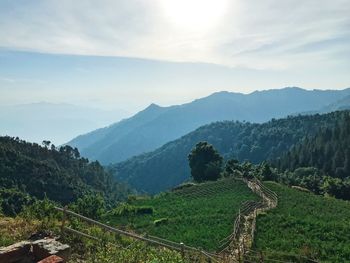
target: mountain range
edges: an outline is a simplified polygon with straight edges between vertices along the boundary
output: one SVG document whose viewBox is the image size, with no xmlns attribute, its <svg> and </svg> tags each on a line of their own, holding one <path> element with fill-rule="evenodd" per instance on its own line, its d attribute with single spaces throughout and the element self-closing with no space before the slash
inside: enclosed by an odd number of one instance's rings
<svg viewBox="0 0 350 263">
<path fill-rule="evenodd" d="M 176 139 L 190 132 L 203 125 L 217 121 L 234 120 L 258 123 L 265 122 L 273 118 L 279 118 L 301 113 L 329 112 L 341 107 L 349 106 L 350 88 L 342 90 L 306 90 L 294 87 L 288 88 L 258 91 L 248 94 L 236 93 L 223 91 L 182 105 L 163 107 L 153 104 L 142 111 L 129 118 L 100 129 L 79 136 L 68 142 L 67 144 L 78 148 L 82 155 L 90 159 L 97 160 L 106 165 L 123 161 L 131 157 L 154 150 L 166 143 Z"/>
</svg>

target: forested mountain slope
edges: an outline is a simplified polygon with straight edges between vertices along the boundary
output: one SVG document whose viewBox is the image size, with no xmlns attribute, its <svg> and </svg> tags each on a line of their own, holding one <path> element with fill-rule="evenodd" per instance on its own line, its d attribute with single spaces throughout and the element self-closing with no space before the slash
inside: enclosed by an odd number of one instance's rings
<svg viewBox="0 0 350 263">
<path fill-rule="evenodd" d="M 203 126 L 179 139 L 166 144 L 155 151 L 134 157 L 126 161 L 113 165 L 115 175 L 118 180 L 125 181 L 140 190 L 154 193 L 161 191 L 183 182 L 189 178 L 190 174 L 187 157 L 192 148 L 200 141 L 207 141 L 211 144 L 226 158 L 235 158 L 241 161 L 248 160 L 254 163 L 258 163 L 265 160 L 275 159 L 287 151 L 294 145 L 299 142 L 306 136 L 315 134 L 320 130 L 326 127 L 332 127 L 343 117 L 349 113 L 346 111 L 321 115 L 317 114 L 315 115 L 297 116 L 274 120 L 261 124 L 256 124 L 228 121 L 218 122 Z"/>
<path fill-rule="evenodd" d="M 260 123 L 274 118 L 278 118 L 301 112 L 317 111 L 344 98 L 345 96 L 350 95 L 350 89 L 336 91 L 306 90 L 298 88 L 286 88 L 278 90 L 257 91 L 249 94 L 222 92 L 215 93 L 207 97 L 182 105 L 167 107 L 161 107 L 153 104 L 141 112 L 130 118 L 110 126 L 78 137 L 67 143 L 74 147 L 78 147 L 84 157 L 97 160 L 104 164 L 119 162 L 136 155 L 151 151 L 170 141 L 178 138 L 192 131 L 201 126 L 215 121 L 232 120 L 247 121 Z"/>
<path fill-rule="evenodd" d="M 125 197 L 128 191 L 125 186 L 116 183 L 110 174 L 106 172 L 102 166 L 97 162 L 90 163 L 86 158 L 80 158 L 78 150 L 67 146 L 56 149 L 55 147 L 49 148 L 48 145 L 44 147 L 34 143 L 28 143 L 17 138 L 5 137 L 0 137 L 0 203 L 4 199 L 23 199 L 33 197 L 40 199 L 46 196 L 50 199 L 65 204 L 73 201 L 85 194 L 93 192 L 102 194 L 106 200 L 115 201 Z"/>
<path fill-rule="evenodd" d="M 350 112 L 346 112 L 337 118 L 334 126 L 320 128 L 320 131 L 314 136 L 307 137 L 295 146 L 276 161 L 277 167 L 281 170 L 289 170 L 293 171 L 297 168 L 302 167 L 314 167 L 323 171 L 328 175 L 335 177 L 342 178 L 350 176 Z"/>
<path fill-rule="evenodd" d="M 350 133 L 350 112 L 348 111 L 336 119 L 336 123 L 329 127 L 324 127 L 315 135 L 306 137 L 294 146 L 287 152 L 272 162 L 278 169 L 281 173 L 279 176 L 279 181 L 291 185 L 300 185 L 318 193 L 326 192 L 338 198 L 350 200 Z"/>
</svg>

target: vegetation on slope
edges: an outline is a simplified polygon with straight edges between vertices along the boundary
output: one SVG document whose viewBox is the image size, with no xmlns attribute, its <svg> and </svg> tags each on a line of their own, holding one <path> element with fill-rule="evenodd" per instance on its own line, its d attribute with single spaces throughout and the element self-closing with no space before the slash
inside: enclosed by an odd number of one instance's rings
<svg viewBox="0 0 350 263">
<path fill-rule="evenodd" d="M 322 115 L 302 116 L 289 117 L 284 119 L 274 120 L 261 124 L 256 124 L 225 121 L 203 126 L 195 131 L 188 134 L 177 140 L 166 144 L 155 151 L 134 157 L 124 162 L 113 165 L 115 175 L 119 180 L 127 182 L 138 190 L 152 193 L 156 193 L 179 184 L 188 179 L 190 175 L 187 159 L 187 155 L 196 144 L 200 141 L 206 141 L 214 146 L 225 159 L 234 158 L 241 161 L 248 160 L 254 163 L 259 163 L 265 160 L 271 160 L 279 157 L 306 136 L 315 134 L 321 129 L 334 126 L 337 122 L 346 112 L 336 112 Z"/>
<path fill-rule="evenodd" d="M 228 178 L 214 182 L 210 182 L 196 185 L 185 185 L 181 188 L 170 192 L 163 193 L 152 198 L 136 198 L 110 212 L 104 219 L 110 224 L 133 229 L 140 233 L 147 233 L 159 237 L 178 242 L 182 242 L 195 247 L 200 247 L 207 250 L 214 250 L 218 248 L 220 240 L 232 233 L 234 217 L 243 201 L 252 200 L 257 200 L 258 198 L 243 182 Z"/>
<path fill-rule="evenodd" d="M 44 147 L 34 143 L 28 143 L 17 138 L 4 137 L 0 137 L 0 205 L 4 213 L 10 215 L 15 215 L 20 211 L 23 205 L 27 205 L 32 202 L 32 198 L 42 199 L 46 196 L 50 199 L 58 202 L 64 204 L 70 203 L 87 194 L 93 193 L 102 195 L 107 201 L 114 202 L 126 197 L 127 191 L 125 186 L 116 183 L 110 174 L 97 162 L 90 163 L 86 158 L 80 158 L 79 151 L 68 146 L 57 148 L 53 145 L 49 148 L 50 143 L 46 141 Z"/>
<path fill-rule="evenodd" d="M 303 184 L 302 180 L 308 182 L 303 186 L 317 193 L 325 191 L 338 198 L 350 200 L 350 112 L 343 112 L 337 119 L 333 127 L 322 127 L 316 135 L 307 137 L 300 143 L 295 146 L 289 151 L 283 155 L 274 162 L 280 171 L 287 171 L 280 179 L 285 183 L 290 183 L 287 181 L 292 180 L 294 184 Z M 294 172 L 291 176 L 288 171 Z"/>
<path fill-rule="evenodd" d="M 21 214 L 15 217 L 5 217 L 0 214 L 0 246 L 7 246 L 17 242 L 30 239 L 41 238 L 47 235 L 52 236 L 60 237 L 59 241 L 71 245 L 71 256 L 69 262 L 74 263 L 81 263 L 85 262 L 90 263 L 129 262 L 142 263 L 146 262 L 150 263 L 158 262 L 181 263 L 189 263 L 188 259 L 182 259 L 181 254 L 175 251 L 149 245 L 143 242 L 135 242 L 135 240 L 106 232 L 100 228 L 76 219 L 71 218 L 67 218 L 66 224 L 72 227 L 95 237 L 98 241 L 85 238 L 84 237 L 66 232 L 62 235 L 60 230 L 62 214 L 53 209 L 54 204 L 47 199 L 36 201 L 34 204 L 27 206 Z"/>
<path fill-rule="evenodd" d="M 254 244 L 254 248 L 273 258 L 277 258 L 286 259 L 285 254 L 302 255 L 323 262 L 344 262 L 350 259 L 350 227 L 349 223 L 350 213 L 350 203 L 346 201 L 323 197 L 289 188 L 275 183 L 265 183 L 269 188 L 277 193 L 279 197 L 278 207 L 265 214 L 258 216 L 257 223 L 256 236 Z"/>
</svg>

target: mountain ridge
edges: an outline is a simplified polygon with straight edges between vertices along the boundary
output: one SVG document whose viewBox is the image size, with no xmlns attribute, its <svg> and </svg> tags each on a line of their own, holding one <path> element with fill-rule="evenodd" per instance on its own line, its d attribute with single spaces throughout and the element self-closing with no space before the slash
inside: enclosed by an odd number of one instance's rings
<svg viewBox="0 0 350 263">
<path fill-rule="evenodd" d="M 260 123 L 267 121 L 273 118 L 281 118 L 296 113 L 312 111 L 316 111 L 333 103 L 350 94 L 350 89 L 338 90 L 306 90 L 294 87 L 262 91 L 257 91 L 247 94 L 224 91 L 214 93 L 208 96 L 180 105 L 162 107 L 153 103 L 143 110 L 131 117 L 109 126 L 75 138 L 66 144 L 79 148 L 83 156 L 99 161 L 104 164 L 120 162 L 129 158 L 155 149 L 170 141 L 178 138 L 192 131 L 201 126 L 215 121 L 232 120 L 246 121 Z"/>
<path fill-rule="evenodd" d="M 118 180 L 126 182 L 140 191 L 155 193 L 169 189 L 189 179 L 190 173 L 187 157 L 192 148 L 200 141 L 206 141 L 214 146 L 225 159 L 233 158 L 242 161 L 248 160 L 253 163 L 259 163 L 263 161 L 276 159 L 289 150 L 294 145 L 302 140 L 306 136 L 312 136 L 322 129 L 334 126 L 336 122 L 350 112 L 346 111 L 339 111 L 325 114 L 291 116 L 286 118 L 272 120 L 263 124 L 233 121 L 228 121 L 216 122 L 202 126 L 194 131 L 164 145 L 151 152 L 132 157 L 125 161 L 117 163 L 111 166 L 115 176 Z"/>
</svg>

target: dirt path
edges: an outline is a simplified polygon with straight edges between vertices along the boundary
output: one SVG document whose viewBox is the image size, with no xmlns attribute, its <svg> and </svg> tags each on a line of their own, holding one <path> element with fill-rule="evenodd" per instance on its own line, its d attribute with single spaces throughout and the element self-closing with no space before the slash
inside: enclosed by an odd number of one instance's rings
<svg viewBox="0 0 350 263">
<path fill-rule="evenodd" d="M 241 261 L 245 254 L 250 248 L 254 239 L 255 226 L 256 222 L 256 217 L 258 213 L 265 212 L 276 207 L 278 202 L 278 198 L 276 194 L 265 186 L 257 179 L 249 180 L 244 180 L 250 189 L 262 198 L 262 202 L 252 202 L 248 205 L 244 205 L 235 221 L 236 222 L 234 231 L 235 235 L 231 235 L 231 241 L 228 248 L 225 253 L 226 253 L 226 258 L 225 262 L 232 263 Z"/>
</svg>

